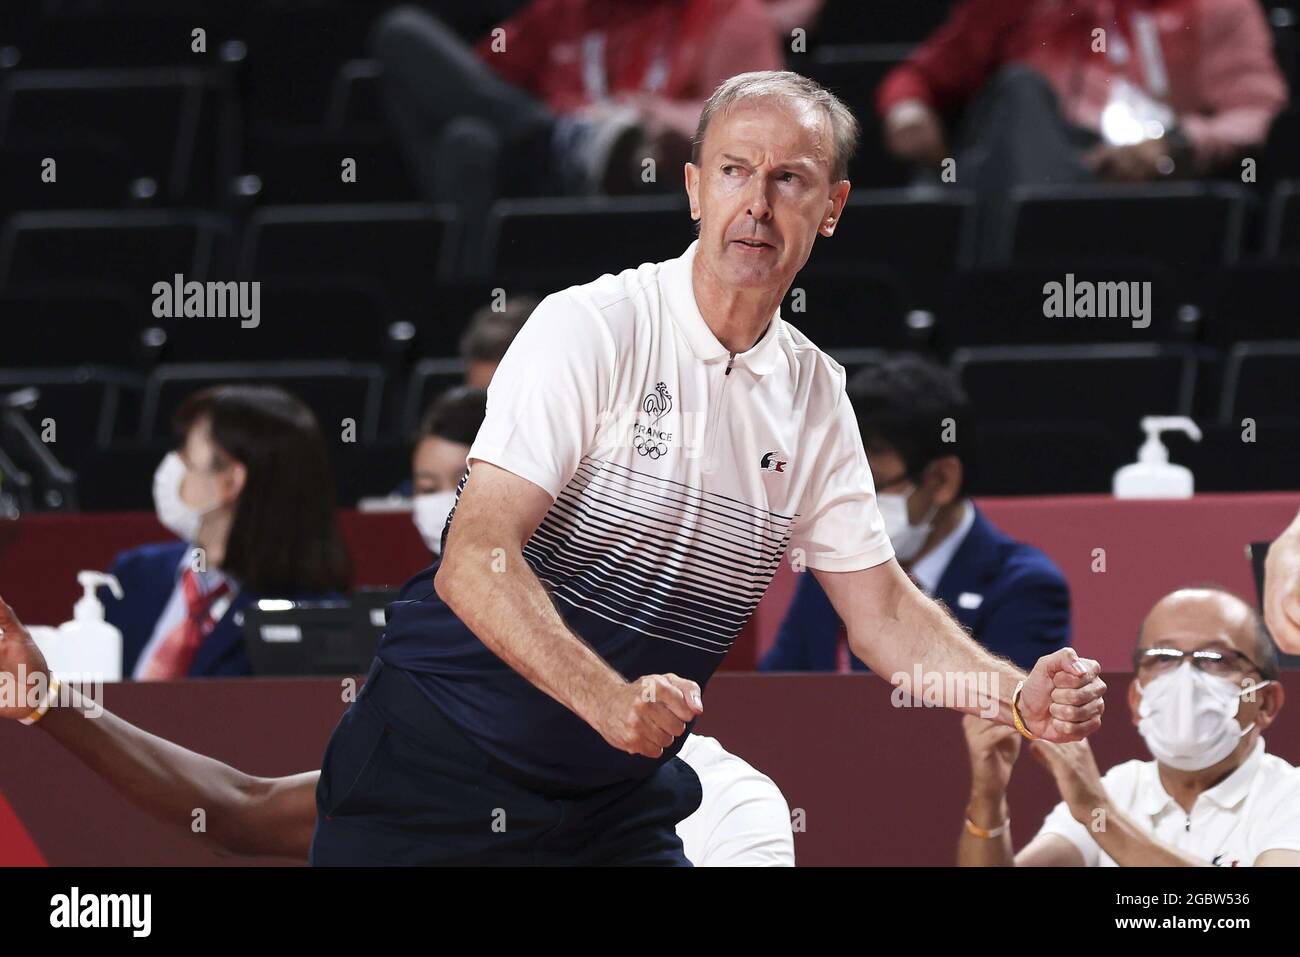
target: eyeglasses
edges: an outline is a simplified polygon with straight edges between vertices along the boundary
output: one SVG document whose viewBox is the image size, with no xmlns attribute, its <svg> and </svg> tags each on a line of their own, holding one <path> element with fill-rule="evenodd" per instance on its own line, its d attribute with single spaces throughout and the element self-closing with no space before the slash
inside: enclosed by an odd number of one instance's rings
<svg viewBox="0 0 1300 957">
<path fill-rule="evenodd" d="M 1260 670 L 1250 658 L 1235 650 L 1216 650 L 1206 649 L 1189 652 L 1171 648 L 1151 648 L 1143 651 L 1138 660 L 1138 668 L 1146 675 L 1159 675 L 1171 671 L 1186 660 L 1190 660 L 1193 666 L 1204 673 L 1220 677 L 1237 677 Z"/>
</svg>

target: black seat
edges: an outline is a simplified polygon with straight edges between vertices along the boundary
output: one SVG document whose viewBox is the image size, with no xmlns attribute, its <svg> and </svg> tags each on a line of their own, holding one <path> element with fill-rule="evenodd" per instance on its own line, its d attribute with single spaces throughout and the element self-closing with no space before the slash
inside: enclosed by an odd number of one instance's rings
<svg viewBox="0 0 1300 957">
<path fill-rule="evenodd" d="M 1278 185 L 1273 195 L 1270 205 L 1266 230 L 1265 251 L 1267 255 L 1277 258 L 1287 257 L 1300 259 L 1300 183 L 1289 181 Z"/>
<path fill-rule="evenodd" d="M 0 295 L 0 335 L 4 337 L 3 361 L 5 368 L 93 365 L 136 367 L 149 359 L 150 353 L 141 335 L 153 319 L 147 304 L 89 291 L 84 292 L 62 284 L 53 288 L 35 289 L 12 289 Z"/>
<path fill-rule="evenodd" d="M 409 377 L 400 426 L 402 435 L 410 435 L 417 427 L 424 413 L 432 402 L 445 391 L 462 383 L 465 371 L 463 362 L 458 358 L 442 358 L 438 359 L 421 359 L 415 365 Z"/>
<path fill-rule="evenodd" d="M 25 414 L 38 435 L 52 425 L 54 440 L 49 449 L 64 465 L 77 470 L 92 449 L 106 447 L 135 424 L 143 385 L 141 377 L 131 372 L 94 366 L 82 366 L 73 368 L 0 369 L 0 394 L 5 395 L 27 388 L 34 388 L 38 394 L 35 406 Z"/>
<path fill-rule="evenodd" d="M 571 283 L 586 283 L 607 272 L 618 272 L 646 262 L 658 262 L 679 256 L 695 237 L 685 198 L 674 197 L 576 198 L 501 200 L 494 205 L 486 230 L 482 269 L 492 280 L 520 282 L 556 289 Z"/>
<path fill-rule="evenodd" d="M 366 204 L 343 206 L 293 206 L 261 208 L 252 213 L 244 234 L 240 271 L 244 279 L 307 279 L 328 278 L 365 291 L 390 315 L 415 320 L 429 312 L 435 299 L 434 284 L 453 268 L 457 239 L 456 221 L 450 212 L 427 204 Z"/>
<path fill-rule="evenodd" d="M 1182 290 L 1175 277 L 1160 267 L 1139 262 L 1065 263 L 1034 265 L 983 266 L 954 274 L 944 283 L 943 303 L 939 310 L 936 336 L 941 352 L 967 346 L 1152 341 L 1176 339 L 1183 335 L 1178 318 Z M 1089 289 L 1091 318 L 1077 314 L 1086 282 L 1092 284 Z M 1048 300 L 1051 293 L 1058 294 L 1063 314 L 1048 316 Z M 1138 318 L 1131 283 L 1151 283 L 1136 287 L 1146 316 Z M 1068 299 L 1071 309 L 1062 309 Z M 1134 327 L 1148 320 L 1150 325 Z"/>
<path fill-rule="evenodd" d="M 361 361 L 381 361 L 393 355 L 395 347 L 392 325 L 367 290 L 336 280 L 292 280 L 272 279 L 260 282 L 257 326 L 244 326 L 240 316 L 200 320 L 185 317 L 154 320 L 154 327 L 163 333 L 162 358 L 168 363 L 284 359 L 349 359 Z"/>
<path fill-rule="evenodd" d="M 933 281 L 970 261 L 974 236 L 974 198 L 966 191 L 944 188 L 920 187 L 851 193 L 842 218 L 831 238 L 818 237 L 807 264 L 812 268 L 872 266 L 890 268 L 918 285 L 918 294 L 924 296 Z"/>
<path fill-rule="evenodd" d="M 892 273 L 880 268 L 863 267 L 858 269 L 806 269 L 796 276 L 782 304 L 782 317 L 823 349 L 846 348 L 901 348 L 911 343 L 904 322 L 905 293 Z"/>
<path fill-rule="evenodd" d="M 1254 419 L 1257 423 L 1283 421 L 1300 422 L 1300 343 L 1291 342 L 1242 342 L 1232 347 L 1227 358 L 1219 419 L 1223 425 L 1238 424 L 1244 418 Z"/>
<path fill-rule="evenodd" d="M 1132 186 L 1107 185 L 1021 187 L 1012 192 L 1006 230 L 999 244 L 1004 261 L 1030 262 L 1047 260 L 1122 259 L 1157 263 L 1187 276 L 1199 276 L 1207 266 L 1236 262 L 1240 248 L 1245 199 L 1241 189 L 1225 184 L 1167 184 Z"/>
<path fill-rule="evenodd" d="M 1294 308 L 1289 305 L 1300 289 L 1300 262 L 1277 262 L 1273 263 L 1243 263 L 1223 272 L 1217 279 L 1211 306 L 1206 317 L 1206 341 L 1223 349 L 1238 341 L 1294 338 L 1297 331 Z"/>
<path fill-rule="evenodd" d="M 871 0 L 871 3 L 828 2 L 818 16 L 818 35 L 823 43 L 881 43 L 918 42 L 924 39 L 944 21 L 951 6 L 950 0 L 928 0 L 924 4 L 913 0 Z"/>
<path fill-rule="evenodd" d="M 215 149 L 211 134 L 218 126 L 209 101 L 218 95 L 216 82 L 210 74 L 195 68 L 90 71 L 84 70 L 14 72 L 0 88 L 0 141 L 17 147 L 46 149 L 57 160 L 64 146 L 88 142 L 130 166 L 132 181 L 141 181 L 141 197 L 176 204 L 200 197 L 210 187 Z M 76 176 L 76 167 L 67 172 Z"/>
<path fill-rule="evenodd" d="M 340 440 L 346 427 L 345 419 L 355 423 L 355 442 L 366 442 L 374 439 L 378 430 L 384 382 L 382 371 L 375 365 L 339 361 L 164 364 L 156 368 L 146 383 L 139 434 L 142 441 L 156 440 L 169 434 L 172 414 L 186 396 L 208 386 L 232 383 L 276 385 L 299 397 L 315 414 L 328 443 Z"/>
<path fill-rule="evenodd" d="M 17 284 L 68 281 L 97 284 L 134 302 L 152 304 L 154 283 L 171 283 L 175 274 L 183 274 L 185 281 L 206 281 L 214 245 L 225 227 L 223 221 L 207 214 L 154 211 L 124 212 L 88 212 L 54 211 L 13 214 L 0 233 L 0 283 Z"/>
<path fill-rule="evenodd" d="M 1110 423 L 1122 428 L 1134 427 L 1143 415 L 1191 415 L 1196 377 L 1196 357 L 1192 347 L 1149 344 L 1098 345 L 976 347 L 956 350 L 951 362 L 982 421 L 1001 420 L 1019 422 L 1067 420 Z"/>
</svg>

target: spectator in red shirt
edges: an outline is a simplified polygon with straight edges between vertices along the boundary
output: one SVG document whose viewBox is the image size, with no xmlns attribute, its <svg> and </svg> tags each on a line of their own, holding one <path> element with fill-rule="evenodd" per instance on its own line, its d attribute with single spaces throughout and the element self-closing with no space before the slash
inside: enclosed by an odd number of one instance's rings
<svg viewBox="0 0 1300 957">
<path fill-rule="evenodd" d="M 641 182 L 642 160 L 653 157 L 659 165 L 685 162 L 703 102 L 722 80 L 741 72 L 782 68 L 782 52 L 763 0 L 536 0 L 470 49 L 435 16 L 409 5 L 386 14 L 375 27 L 371 45 L 384 67 L 385 91 L 390 113 L 421 187 L 431 200 L 484 209 L 497 194 L 575 194 L 631 191 Z"/>
<path fill-rule="evenodd" d="M 1139 181 L 1212 174 L 1236 162 L 1245 151 L 1263 143 L 1273 119 L 1285 104 L 1288 92 L 1272 55 L 1272 39 L 1257 0 L 966 0 L 955 7 L 946 23 L 882 81 L 877 97 L 889 149 L 901 159 L 936 168 L 946 156 L 956 158 L 957 179 L 979 190 L 1002 191 L 1020 183 Z M 944 119 L 965 110 L 954 150 L 945 135 Z"/>
</svg>

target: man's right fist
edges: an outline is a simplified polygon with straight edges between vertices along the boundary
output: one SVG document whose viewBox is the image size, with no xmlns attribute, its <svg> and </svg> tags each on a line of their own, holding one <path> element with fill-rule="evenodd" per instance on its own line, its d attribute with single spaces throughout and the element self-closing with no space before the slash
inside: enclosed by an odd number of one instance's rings
<svg viewBox="0 0 1300 957">
<path fill-rule="evenodd" d="M 687 724 L 703 711 L 700 689 L 697 683 L 673 674 L 645 676 L 617 687 L 604 704 L 594 727 L 610 745 L 622 751 L 657 759 L 685 732 Z"/>
<path fill-rule="evenodd" d="M 1020 751 L 1022 735 L 1014 727 L 1002 724 L 967 713 L 961 721 L 970 760 L 973 792 L 991 796 L 1004 794 L 1008 787 L 1013 767 Z"/>
<path fill-rule="evenodd" d="M 2 699 L 26 702 L 29 684 L 18 685 L 19 680 L 29 681 L 34 674 L 47 672 L 47 664 L 42 654 L 27 630 L 17 618 L 12 609 L 0 597 L 0 681 L 10 683 L 13 694 L 2 695 Z M 14 706 L 0 706 L 0 718 L 21 719 L 32 713 L 32 707 L 24 702 Z"/>
</svg>

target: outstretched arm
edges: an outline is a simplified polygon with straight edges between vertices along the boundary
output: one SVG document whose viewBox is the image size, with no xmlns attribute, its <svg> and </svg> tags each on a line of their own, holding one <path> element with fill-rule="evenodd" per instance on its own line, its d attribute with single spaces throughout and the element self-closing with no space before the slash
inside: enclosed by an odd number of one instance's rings
<svg viewBox="0 0 1300 957">
<path fill-rule="evenodd" d="M 994 656 L 973 640 L 941 606 L 924 595 L 892 559 L 869 568 L 850 572 L 816 571 L 817 578 L 846 626 L 851 649 L 876 672 L 917 699 L 922 697 L 927 687 L 917 685 L 918 672 L 923 683 L 935 682 L 940 688 L 944 706 L 1012 725 L 1011 701 L 1018 682 L 1025 681 L 1018 708 L 1023 723 L 1032 734 L 1056 741 L 1079 741 L 1100 727 L 1105 687 L 1096 661 L 1080 658 L 1068 647 L 1040 658 L 1028 676 L 1008 661 Z"/>
<path fill-rule="evenodd" d="M 319 770 L 278 778 L 258 778 L 145 731 L 108 712 L 73 690 L 66 706 L 53 706 L 30 730 L 49 734 L 132 803 L 158 820 L 191 830 L 212 846 L 233 854 L 291 857 L 306 860 L 316 819 L 314 795 Z M 5 602 L 0 598 L 0 680 L 17 681 L 20 674 L 48 679 L 47 664 L 31 637 Z M 195 810 L 203 810 L 204 830 L 194 831 Z M 15 709 L 6 709 L 0 717 L 23 718 Z"/>
</svg>

